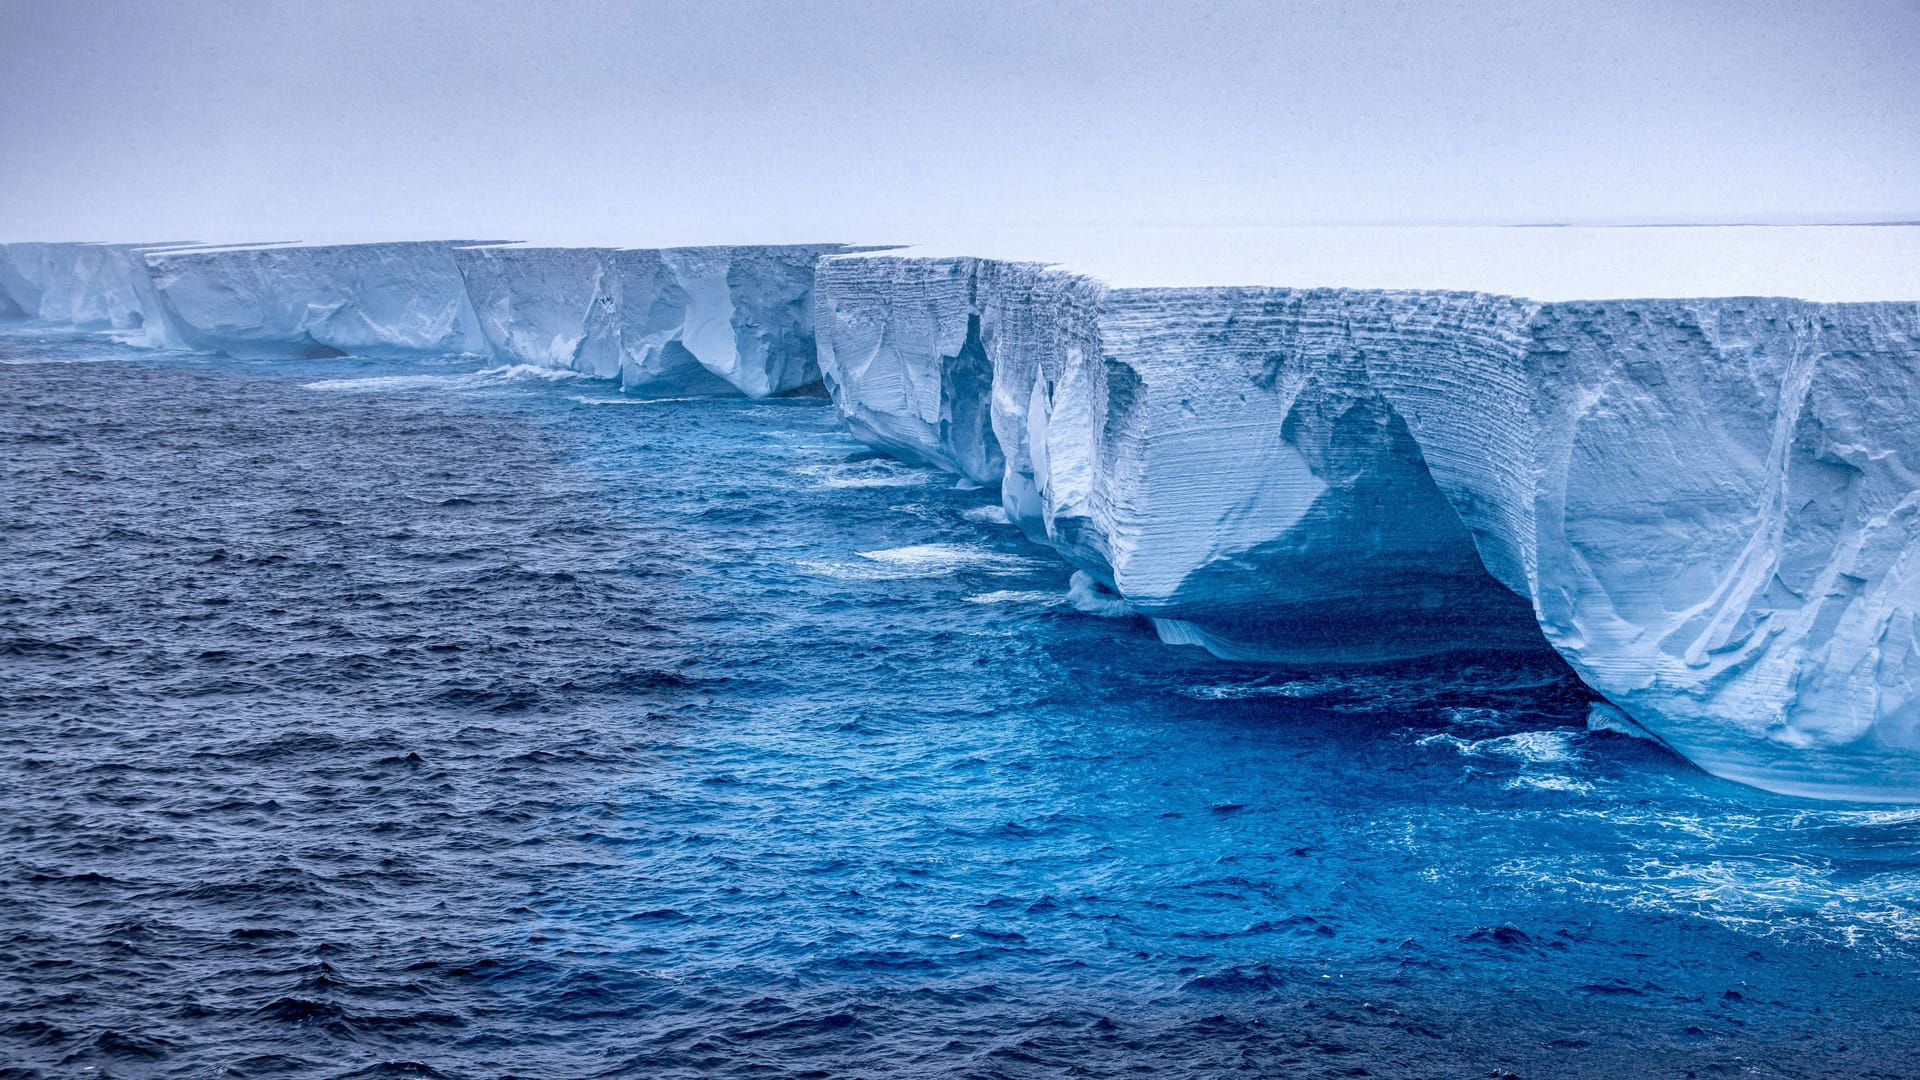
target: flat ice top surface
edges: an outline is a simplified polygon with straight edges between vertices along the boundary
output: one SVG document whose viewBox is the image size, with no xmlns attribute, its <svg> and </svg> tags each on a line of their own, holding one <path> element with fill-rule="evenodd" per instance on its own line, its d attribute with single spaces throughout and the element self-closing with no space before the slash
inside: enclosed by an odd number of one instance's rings
<svg viewBox="0 0 1920 1080">
<path fill-rule="evenodd" d="M 1920 300 L 1920 225 L 1852 226 L 1065 228 L 982 229 L 911 238 L 913 245 L 883 254 L 914 257 L 973 256 L 1045 263 L 1100 279 L 1112 287 L 1274 286 L 1468 290 L 1514 295 L 1542 301 L 1733 296 L 1779 296 L 1821 301 Z"/>
<path fill-rule="evenodd" d="M 853 247 L 904 245 L 876 254 L 916 257 L 972 256 L 1041 263 L 1095 277 L 1114 287 L 1259 286 L 1471 290 L 1520 296 L 1542 301 L 1733 296 L 1781 296 L 1823 301 L 1920 301 L 1920 225 L 1815 225 L 1805 226 L 1501 227 L 1479 226 L 1381 227 L 930 227 L 842 239 Z M 622 247 L 701 246 L 701 236 L 529 237 L 526 247 Z M 147 250 L 230 251 L 288 246 L 324 246 L 382 242 L 382 238 L 357 237 L 276 244 L 152 245 Z M 793 244 L 810 238 L 794 236 L 708 238 L 705 242 Z M 461 242 L 483 247 L 517 241 L 469 240 Z"/>
</svg>

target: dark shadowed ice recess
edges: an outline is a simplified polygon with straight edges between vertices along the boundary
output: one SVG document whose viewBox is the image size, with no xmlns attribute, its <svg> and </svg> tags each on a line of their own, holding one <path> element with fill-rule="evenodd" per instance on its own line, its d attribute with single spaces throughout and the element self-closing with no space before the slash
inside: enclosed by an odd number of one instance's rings
<svg viewBox="0 0 1920 1080">
<path fill-rule="evenodd" d="M 592 379 L 474 362 L 243 362 L 154 355 L 93 336 L 0 336 L 0 567 L 0 1077 L 1166 1075 L 1487 1077 L 1920 1075 L 1920 812 L 1798 802 L 1710 778 L 1649 742 L 1587 729 L 1589 696 L 1557 661 L 1461 656 L 1384 668 L 1283 670 L 1228 664 L 1068 603 L 1068 568 L 1003 523 L 994 496 L 865 450 L 818 399 L 637 402 Z"/>
</svg>

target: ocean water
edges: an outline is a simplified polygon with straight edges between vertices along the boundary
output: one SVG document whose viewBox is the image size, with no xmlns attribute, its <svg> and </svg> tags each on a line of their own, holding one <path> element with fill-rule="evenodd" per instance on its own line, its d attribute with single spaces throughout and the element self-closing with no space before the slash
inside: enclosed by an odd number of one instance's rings
<svg viewBox="0 0 1920 1080">
<path fill-rule="evenodd" d="M 10 331 L 0 342 L 0 1077 L 1389 1076 L 1920 1076 L 1920 812 L 1799 802 L 1712 780 L 1651 742 L 1588 727 L 1589 696 L 1553 657 L 1459 657 L 1388 668 L 1273 671 L 1160 644 L 1137 618 L 1086 613 L 1069 600 L 1069 569 L 1004 523 L 993 495 L 873 454 L 841 431 L 823 400 L 638 402 L 599 382 L 466 359 L 250 363 L 139 352 L 97 336 Z"/>
</svg>

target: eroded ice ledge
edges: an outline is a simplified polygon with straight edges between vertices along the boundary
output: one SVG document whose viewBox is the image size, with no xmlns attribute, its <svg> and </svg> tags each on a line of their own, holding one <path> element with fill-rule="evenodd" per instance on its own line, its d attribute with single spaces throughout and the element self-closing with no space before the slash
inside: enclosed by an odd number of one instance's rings
<svg viewBox="0 0 1920 1080">
<path fill-rule="evenodd" d="M 1141 284 L 1164 236 L 1083 249 L 1070 269 L 934 246 L 824 259 L 818 277 L 820 363 L 833 399 L 865 441 L 999 487 L 1011 518 L 1156 620 L 1163 637 L 1238 658 L 1323 662 L 1550 643 L 1590 685 L 1707 771 L 1781 793 L 1910 802 L 1920 791 L 1920 283 L 1920 229 L 1539 230 L 1285 231 L 1257 253 L 1220 252 L 1253 279 L 1341 285 L 1367 271 L 1401 289 Z M 1168 257 L 1170 281 L 1206 278 L 1212 262 Z M 1537 279 L 1550 300 L 1486 290 Z M 1125 288 L 1083 271 L 1104 264 Z"/>
</svg>

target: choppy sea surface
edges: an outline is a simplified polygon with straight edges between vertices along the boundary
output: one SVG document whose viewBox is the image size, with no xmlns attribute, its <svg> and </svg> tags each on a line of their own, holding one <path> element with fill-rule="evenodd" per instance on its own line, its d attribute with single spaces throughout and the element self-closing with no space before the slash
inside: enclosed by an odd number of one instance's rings
<svg viewBox="0 0 1920 1080">
<path fill-rule="evenodd" d="M 1462 657 L 1386 668 L 1271 671 L 1161 644 L 1139 619 L 1091 615 L 1068 601 L 1069 568 L 1006 525 L 993 495 L 868 452 L 818 399 L 633 401 L 605 383 L 469 360 L 249 362 L 143 353 L 96 335 L 0 334 L 0 1077 L 1390 1076 L 1920 1076 L 1920 812 L 1801 802 L 1713 780 L 1650 742 L 1587 727 L 1589 696 L 1554 658 Z"/>
</svg>

